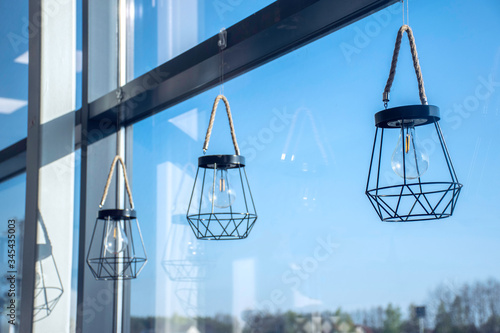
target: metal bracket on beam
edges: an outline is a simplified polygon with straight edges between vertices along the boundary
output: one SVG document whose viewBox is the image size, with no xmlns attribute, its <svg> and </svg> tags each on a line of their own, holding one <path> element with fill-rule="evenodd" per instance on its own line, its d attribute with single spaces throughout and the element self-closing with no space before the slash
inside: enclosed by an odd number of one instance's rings
<svg viewBox="0 0 500 333">
<path fill-rule="evenodd" d="M 219 38 L 218 45 L 221 50 L 224 50 L 227 46 L 227 32 L 225 28 L 222 28 L 219 33 Z"/>
</svg>

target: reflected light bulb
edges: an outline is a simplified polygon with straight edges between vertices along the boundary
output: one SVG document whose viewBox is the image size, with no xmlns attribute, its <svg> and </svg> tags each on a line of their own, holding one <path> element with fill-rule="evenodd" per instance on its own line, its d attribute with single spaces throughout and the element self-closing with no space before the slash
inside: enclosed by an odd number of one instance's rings
<svg viewBox="0 0 500 333">
<path fill-rule="evenodd" d="M 210 201 L 215 207 L 222 208 L 228 208 L 233 204 L 236 197 L 234 190 L 230 186 L 228 179 L 228 173 L 227 169 L 217 169 L 215 183 L 209 190 L 208 196 Z"/>
<path fill-rule="evenodd" d="M 420 144 L 416 135 L 414 126 L 409 126 L 400 132 L 399 139 L 391 159 L 391 165 L 394 172 L 400 177 L 408 179 L 415 179 L 420 177 L 427 171 L 429 164 L 429 156 L 426 150 Z M 402 162 L 404 157 L 404 163 Z"/>
<path fill-rule="evenodd" d="M 107 231 L 104 243 L 106 251 L 114 255 L 118 254 L 124 251 L 128 244 L 128 238 L 123 230 L 122 221 L 118 221 L 113 223 L 109 222 L 108 223 Z"/>
</svg>

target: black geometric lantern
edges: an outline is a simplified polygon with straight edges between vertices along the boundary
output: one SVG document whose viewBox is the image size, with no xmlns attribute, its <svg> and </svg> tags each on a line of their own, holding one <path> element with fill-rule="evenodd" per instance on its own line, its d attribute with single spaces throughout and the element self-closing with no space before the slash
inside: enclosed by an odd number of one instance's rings
<svg viewBox="0 0 500 333">
<path fill-rule="evenodd" d="M 120 280 L 135 279 L 147 262 L 147 258 L 141 233 L 134 206 L 131 192 L 124 163 L 120 156 L 116 156 L 113 161 L 105 188 L 103 197 L 101 201 L 100 208 L 104 205 L 116 163 L 119 161 L 123 169 L 125 184 L 128 194 L 130 202 L 130 209 L 107 209 L 99 211 L 92 236 L 87 256 L 87 262 L 94 276 L 98 280 Z"/>
<path fill-rule="evenodd" d="M 223 95 L 218 95 L 214 103 L 203 149 L 206 153 L 214 121 L 216 110 L 219 102 L 222 98 L 226 107 L 233 143 L 235 150 L 235 155 L 212 155 L 198 157 L 198 168 L 187 213 L 187 219 L 195 235 L 199 239 L 219 240 L 242 239 L 248 236 L 257 218 L 256 212 L 245 169 L 245 158 L 241 155 L 237 143 L 232 118 L 228 101 Z"/>
<path fill-rule="evenodd" d="M 64 290 L 60 276 L 53 254 L 53 250 L 44 221 L 39 212 L 39 224 L 41 228 L 44 240 L 42 243 L 37 243 L 35 270 L 35 286 L 33 312 L 33 321 L 38 321 L 47 317 L 51 314 L 64 292 Z"/>
<path fill-rule="evenodd" d="M 390 75 L 384 91 L 383 100 L 386 109 L 375 114 L 375 120 L 376 130 L 366 189 L 366 194 L 382 221 L 393 222 L 406 222 L 439 219 L 449 217 L 453 214 L 462 185 L 458 181 L 441 129 L 439 123 L 440 115 L 438 106 L 428 105 L 413 34 L 410 26 L 404 25 L 399 30 L 393 56 Z M 417 75 L 421 105 L 413 105 L 391 108 L 387 109 L 390 89 L 394 78 L 402 36 L 405 31 L 408 35 L 416 75 Z M 419 140 L 416 134 L 418 128 L 419 133 L 427 132 L 429 138 L 423 142 Z M 432 167 L 430 165 L 430 157 L 427 151 L 434 151 Z M 396 148 L 392 146 L 398 136 Z"/>
</svg>

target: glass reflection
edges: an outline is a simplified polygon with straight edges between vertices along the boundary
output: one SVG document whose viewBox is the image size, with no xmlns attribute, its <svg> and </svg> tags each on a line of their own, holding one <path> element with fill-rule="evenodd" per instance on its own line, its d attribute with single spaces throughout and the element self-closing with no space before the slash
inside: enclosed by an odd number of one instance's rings
<svg viewBox="0 0 500 333">
<path fill-rule="evenodd" d="M 21 315 L 20 306 L 20 302 L 22 295 L 22 290 L 21 286 L 23 277 L 22 255 L 22 251 L 24 236 L 24 214 L 25 204 L 26 174 L 21 175 L 11 178 L 0 183 L 0 220 L 5 222 L 0 225 L 0 248 L 3 255 L 0 258 L 1 275 L 0 286 L 0 308 L 5 309 L 14 300 L 16 307 L 16 325 L 9 324 L 10 317 L 6 315 L 7 311 L 2 310 L 2 315 L 0 318 L 0 331 L 5 332 L 14 333 L 18 332 L 19 323 L 19 319 Z M 7 280 L 9 276 L 8 271 L 8 260 L 14 260 L 14 270 L 16 271 L 15 286 L 15 293 L 11 292 L 11 281 Z M 15 245 L 8 242 L 10 234 L 8 221 L 14 221 L 15 229 Z M 15 250 L 13 258 L 7 256 L 9 250 Z"/>
<path fill-rule="evenodd" d="M 52 250 L 52 244 L 50 240 L 48 232 L 41 214 L 39 213 L 38 225 L 39 227 L 37 247 L 36 246 L 35 279 L 34 304 L 33 317 L 33 321 L 39 321 L 49 316 L 56 306 L 64 291 L 61 279 Z"/>
</svg>

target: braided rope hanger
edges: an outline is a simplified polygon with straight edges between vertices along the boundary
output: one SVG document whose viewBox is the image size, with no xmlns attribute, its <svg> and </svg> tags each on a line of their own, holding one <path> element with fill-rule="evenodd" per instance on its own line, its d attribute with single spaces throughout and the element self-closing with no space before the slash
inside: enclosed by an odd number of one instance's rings
<svg viewBox="0 0 500 333">
<path fill-rule="evenodd" d="M 118 155 L 117 154 L 113 160 L 108 176 L 104 190 L 104 192 L 100 203 L 99 208 L 102 208 L 105 202 L 109 189 L 113 175 L 115 167 L 118 161 L 121 165 L 123 170 L 125 185 L 129 198 L 131 209 L 134 209 L 134 206 L 133 199 L 128 179 L 125 165 L 123 159 Z"/>
<path fill-rule="evenodd" d="M 240 155 L 240 151 L 238 146 L 232 117 L 230 108 L 229 103 L 227 99 L 224 95 L 218 95 L 215 99 L 210 118 L 209 124 L 206 135 L 203 147 L 204 153 L 208 149 L 210 137 L 212 132 L 213 127 L 217 108 L 220 101 L 222 99 L 225 105 L 229 122 L 230 130 L 235 151 L 235 155 Z"/>
<path fill-rule="evenodd" d="M 421 68 L 419 62 L 415 41 L 412 30 L 408 25 L 402 25 L 398 32 L 393 55 L 392 59 L 390 72 L 383 94 L 383 101 L 386 106 L 389 101 L 389 96 L 392 85 L 394 80 L 400 47 L 402 41 L 403 33 L 407 32 L 408 37 L 412 56 L 415 73 L 417 77 L 419 93 L 420 100 L 422 105 L 428 105 L 427 98 L 425 92 L 424 83 Z"/>
</svg>

